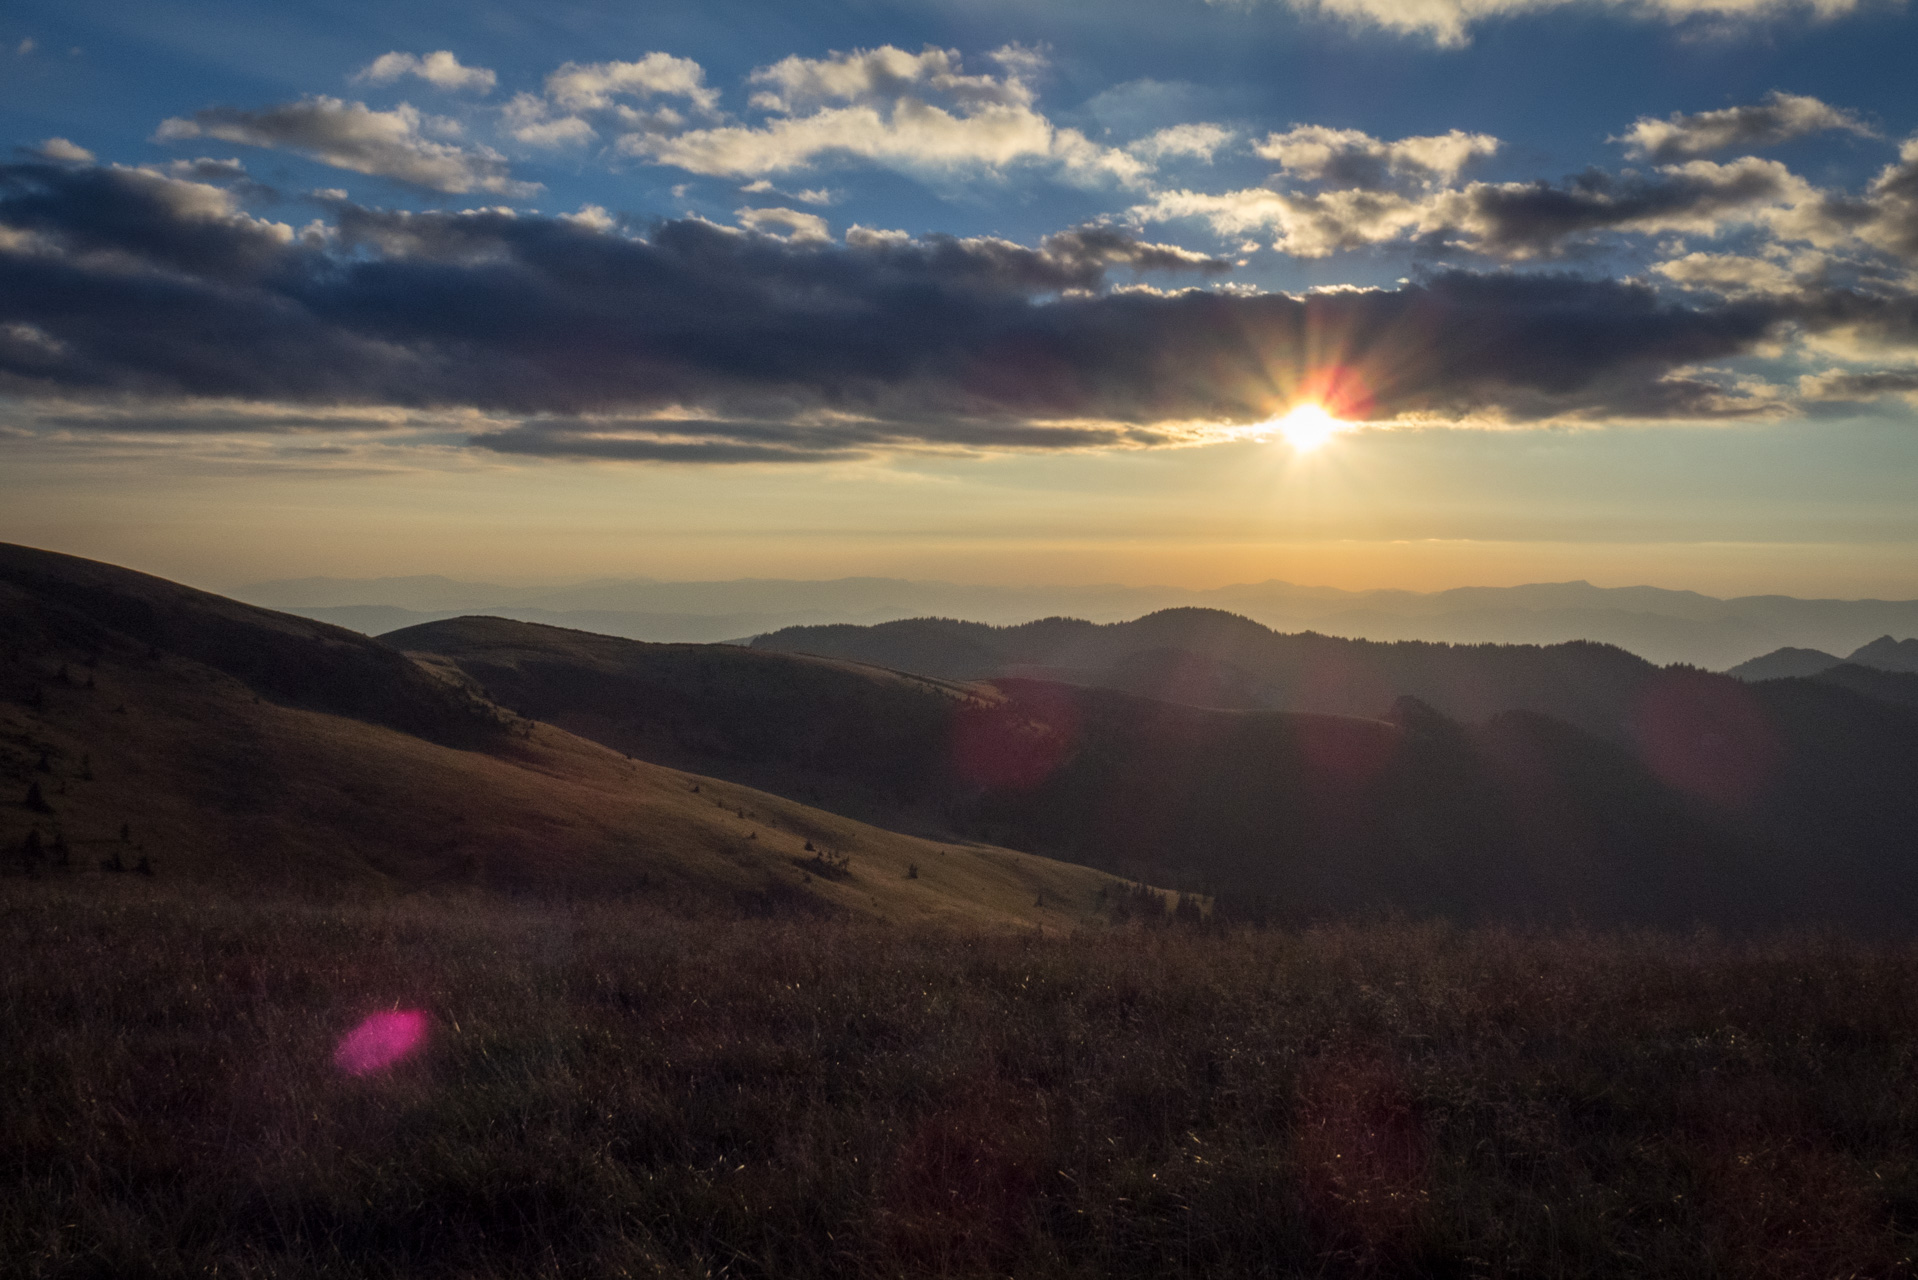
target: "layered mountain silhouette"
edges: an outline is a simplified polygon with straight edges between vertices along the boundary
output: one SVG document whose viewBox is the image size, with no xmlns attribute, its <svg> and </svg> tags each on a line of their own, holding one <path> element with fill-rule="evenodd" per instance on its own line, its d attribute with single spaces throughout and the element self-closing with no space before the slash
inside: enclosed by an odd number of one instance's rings
<svg viewBox="0 0 1918 1280">
<path fill-rule="evenodd" d="M 1730 668 L 1728 674 L 1750 681 L 1800 676 L 1816 676 L 1846 663 L 1875 670 L 1905 673 L 1918 673 L 1918 639 L 1897 640 L 1889 634 L 1858 648 L 1845 659 L 1819 650 L 1783 648 Z"/>
<path fill-rule="evenodd" d="M 773 909 L 858 911 L 898 920 L 940 919 L 997 926 L 1071 922 L 1092 911 L 1112 879 L 1085 869 L 976 844 L 936 843 L 882 830 L 772 795 L 644 762 L 501 707 L 452 666 L 427 664 L 351 631 L 242 604 L 110 565 L 0 544 L 0 871 L 86 877 L 142 869 L 182 881 L 361 895 L 437 887 L 663 895 Z"/>
<path fill-rule="evenodd" d="M 1460 644 L 1497 643 L 1547 644 L 1583 639 L 1618 645 L 1662 665 L 1678 661 L 1719 670 L 1784 645 L 1845 653 L 1878 634 L 1918 635 L 1918 601 L 1802 599 L 1782 596 L 1720 597 L 1649 587 L 1600 587 L 1581 581 L 1419 592 L 1400 590 L 1351 591 L 1270 581 L 1202 590 L 1112 585 L 1014 587 L 874 578 L 798 581 L 767 579 L 697 582 L 614 580 L 530 587 L 410 577 L 354 580 L 315 578 L 258 583 L 236 591 L 244 600 L 360 629 L 368 634 L 464 615 L 500 616 L 653 641 L 721 641 L 799 625 L 870 624 L 937 615 L 1007 626 L 1060 614 L 1103 622 L 1124 621 L 1165 608 L 1199 607 L 1231 611 L 1282 631 L 1307 631 L 1384 641 L 1412 639 Z"/>
<path fill-rule="evenodd" d="M 1218 895 L 1227 907 L 1295 920 L 1384 911 L 1462 919 L 1747 926 L 1824 921 L 1895 930 L 1918 923 L 1918 800 L 1908 782 L 1918 761 L 1918 714 L 1885 691 L 1803 679 L 1751 684 L 1685 667 L 1659 668 L 1611 647 L 1390 645 L 1278 634 L 1217 611 L 1175 610 L 1113 627 L 1059 619 L 1009 629 L 935 620 L 785 632 L 747 647 L 647 644 L 489 618 L 412 627 L 385 640 L 458 669 L 505 705 L 640 756 L 790 794 L 876 822 L 984 840 Z"/>
</svg>

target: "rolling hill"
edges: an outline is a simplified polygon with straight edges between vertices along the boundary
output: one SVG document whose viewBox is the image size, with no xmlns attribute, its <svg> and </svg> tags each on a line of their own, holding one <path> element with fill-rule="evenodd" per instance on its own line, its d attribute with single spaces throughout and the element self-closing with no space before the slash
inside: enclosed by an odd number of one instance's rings
<svg viewBox="0 0 1918 1280">
<path fill-rule="evenodd" d="M 161 877 L 192 884 L 368 895 L 426 888 L 649 895 L 762 909 L 847 910 L 903 921 L 942 919 L 984 926 L 1071 925 L 1093 910 L 1110 877 L 1001 849 L 900 835 L 747 788 L 650 764 L 498 707 L 452 669 L 424 664 L 350 631 L 245 605 L 115 567 L 23 547 L 0 546 L 0 862 L 8 870 L 92 877 L 148 859 Z"/>
<path fill-rule="evenodd" d="M 1445 696 L 1443 646 L 1411 646 L 1410 661 L 1360 671 L 1344 684 L 1294 679 L 1288 687 L 1347 706 L 1375 694 L 1367 715 L 1197 706 L 1086 684 L 982 673 L 994 629 L 943 623 L 873 629 L 903 634 L 905 655 L 945 673 L 919 677 L 850 660 L 754 647 L 653 645 L 502 620 L 470 618 L 406 629 L 385 639 L 453 666 L 507 705 L 644 757 L 745 782 L 884 823 L 991 841 L 1162 883 L 1207 889 L 1228 903 L 1300 920 L 1385 910 L 1457 919 L 1747 925 L 1830 920 L 1891 929 L 1918 922 L 1918 869 L 1910 855 L 1918 814 L 1907 780 L 1918 757 L 1918 715 L 1835 684 L 1791 680 L 1759 686 L 1685 668 L 1658 669 L 1597 645 L 1518 654 L 1517 678 L 1496 682 L 1502 652 L 1464 652 L 1451 704 L 1493 709 L 1475 719 L 1445 714 L 1389 683 L 1403 672 Z M 1225 620 L 1226 658 L 1168 659 L 1161 648 L 1116 657 L 1122 671 L 1241 688 L 1260 650 L 1238 620 Z M 1058 621 L 1019 630 L 1051 643 L 1024 651 L 1112 659 L 1093 624 Z M 1522 704 L 1547 697 L 1612 729 L 1595 733 Z M 1302 638 L 1304 651 L 1326 662 L 1323 636 Z M 1100 672 L 1093 663 L 1026 670 Z"/>
<path fill-rule="evenodd" d="M 1199 607 L 1235 612 L 1273 628 L 1381 641 L 1414 640 L 1460 644 L 1552 644 L 1581 639 L 1619 646 L 1660 665 L 1679 662 L 1718 670 L 1785 645 L 1848 653 L 1877 634 L 1918 635 L 1918 601 L 1807 599 L 1769 595 L 1727 599 L 1645 586 L 1600 587 L 1581 581 L 1421 592 L 1405 590 L 1350 591 L 1269 581 L 1204 589 L 1115 585 L 998 586 L 872 578 L 671 582 L 635 579 L 519 587 L 416 577 L 368 579 L 314 578 L 249 584 L 232 592 L 246 601 L 352 627 L 370 633 L 465 615 L 492 615 L 652 641 L 719 641 L 803 625 L 866 624 L 936 616 L 1010 625 L 1061 614 L 1103 622 L 1125 621 L 1166 608 Z"/>
<path fill-rule="evenodd" d="M 1008 628 L 927 618 L 878 625 L 791 628 L 757 638 L 752 647 L 843 658 L 963 681 L 1012 676 L 1112 688 L 1146 697 L 1210 706 L 1376 717 L 1401 696 L 1413 696 L 1450 717 L 1474 722 L 1509 709 L 1535 711 L 1622 742 L 1628 736 L 1630 702 L 1660 669 L 1618 648 L 1583 641 L 1554 645 L 1454 645 L 1409 641 L 1384 643 L 1305 633 L 1281 634 L 1243 617 L 1210 609 L 1171 609 L 1124 623 L 1098 624 L 1059 617 Z"/>
</svg>

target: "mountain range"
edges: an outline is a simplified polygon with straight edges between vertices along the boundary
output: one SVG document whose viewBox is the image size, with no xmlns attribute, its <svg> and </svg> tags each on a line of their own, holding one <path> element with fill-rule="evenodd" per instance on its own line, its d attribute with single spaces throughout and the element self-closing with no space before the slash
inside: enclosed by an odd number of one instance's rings
<svg viewBox="0 0 1918 1280">
<path fill-rule="evenodd" d="M 70 556 L 0 546 L 0 787 L 0 844 L 13 868 L 90 877 L 142 860 L 180 880 L 362 895 L 413 891 L 620 895 L 1007 927 L 1082 927 L 1149 882 L 1211 898 L 1213 914 L 1298 922 L 1387 914 L 1466 921 L 1747 929 L 1824 924 L 1891 932 L 1918 926 L 1918 675 L 1844 663 L 1813 676 L 1753 681 L 1645 660 L 1607 644 L 1456 645 L 1285 635 L 1220 610 L 1179 608 L 1112 625 L 1056 618 L 1012 627 L 934 620 L 782 630 L 747 645 L 657 644 L 507 619 L 464 616 L 375 638 Z"/>
<path fill-rule="evenodd" d="M 1225 907 L 1303 921 L 1385 911 L 1463 920 L 1748 926 L 1825 920 L 1878 929 L 1918 922 L 1917 802 L 1908 783 L 1918 756 L 1918 704 L 1897 673 L 1864 672 L 1888 691 L 1820 679 L 1752 684 L 1683 667 L 1660 668 L 1606 645 L 1444 647 L 1280 636 L 1245 619 L 1203 610 L 1175 610 L 1114 626 L 1058 620 L 1005 629 L 937 620 L 782 632 L 744 647 L 649 644 L 500 619 L 467 618 L 417 626 L 382 638 L 424 660 L 453 665 L 502 704 L 641 757 L 762 788 L 893 828 L 989 841 L 1212 895 Z M 1264 697 L 1265 705 L 1221 705 L 1220 691 Z"/>
<path fill-rule="evenodd" d="M 1785 646 L 1846 653 L 1881 635 L 1918 636 L 1918 601 L 1806 600 L 1774 595 L 1727 599 L 1650 587 L 1601 588 L 1582 582 L 1418 592 L 1386 590 L 1356 592 L 1271 581 L 1206 590 L 1110 585 L 1039 587 L 986 586 L 880 578 L 671 582 L 606 579 L 561 586 L 510 586 L 428 577 L 368 579 L 307 578 L 250 584 L 235 591 L 242 599 L 374 634 L 432 620 L 480 613 L 648 640 L 702 642 L 744 638 L 796 625 L 869 624 L 926 616 L 956 617 L 1003 626 L 1064 614 L 1097 622 L 1122 621 L 1170 607 L 1206 607 L 1237 613 L 1276 629 L 1389 641 L 1550 644 L 1582 639 L 1617 645 L 1662 665 L 1677 662 L 1721 670 Z"/>
</svg>

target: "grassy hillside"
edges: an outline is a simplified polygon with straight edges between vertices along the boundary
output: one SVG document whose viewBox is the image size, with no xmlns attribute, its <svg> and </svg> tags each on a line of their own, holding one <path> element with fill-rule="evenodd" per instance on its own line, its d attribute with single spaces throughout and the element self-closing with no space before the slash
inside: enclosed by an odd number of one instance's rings
<svg viewBox="0 0 1918 1280">
<path fill-rule="evenodd" d="M 1068 927 L 1096 907 L 1111 878 L 999 849 L 901 836 L 754 790 L 628 759 L 611 749 L 499 709 L 450 671 L 435 672 L 367 639 L 96 565 L 8 549 L 0 600 L 0 869 L 100 882 L 145 856 L 163 879 L 342 893 L 470 886 L 542 891 L 641 893 L 762 909 L 851 910 L 897 920 L 949 919 L 983 925 Z M 436 742 L 378 720 L 430 718 Z M 338 712 L 368 708 L 374 722 Z"/>
<path fill-rule="evenodd" d="M 1918 954 L 1808 938 L 1740 946 L 1704 937 L 1537 935 L 1395 926 L 1264 933 L 1109 930 L 1007 940 L 843 921 L 693 918 L 648 907 L 417 899 L 358 906 L 207 896 L 124 878 L 92 889 L 0 882 L 0 1238 L 0 1272 L 12 1277 L 778 1277 L 1232 1277 L 1313 1276 L 1891 1278 L 1918 1268 L 1918 1104 L 1909 1069 L 1918 1052 Z M 420 1012 L 425 1047 L 385 1072 L 353 1078 L 333 1067 L 334 1045 L 370 1011 Z"/>
</svg>

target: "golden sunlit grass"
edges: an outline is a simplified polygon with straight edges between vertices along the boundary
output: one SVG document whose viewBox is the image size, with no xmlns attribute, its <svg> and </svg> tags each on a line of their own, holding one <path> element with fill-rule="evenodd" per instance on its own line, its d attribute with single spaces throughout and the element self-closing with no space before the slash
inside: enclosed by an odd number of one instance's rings
<svg viewBox="0 0 1918 1280">
<path fill-rule="evenodd" d="M 35 691 L 32 705 L 0 698 L 0 851 L 18 850 L 30 829 L 72 846 L 70 877 L 99 884 L 101 859 L 150 855 L 165 880 L 372 895 L 461 885 L 545 892 L 634 892 L 807 906 L 913 923 L 937 920 L 979 928 L 1072 928 L 1094 910 L 1113 878 L 1097 871 L 985 845 L 927 840 L 874 827 L 760 791 L 635 760 L 549 725 L 524 721 L 485 750 L 459 750 L 358 720 L 264 702 L 238 681 L 178 656 L 108 653 L 95 658 L 78 649 L 15 654 L 0 675 Z M 47 796 L 45 813 L 16 802 L 35 779 Z M 846 874 L 814 875 L 827 854 L 851 859 Z"/>
</svg>

